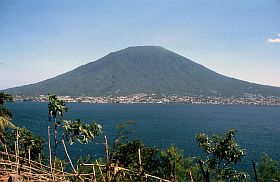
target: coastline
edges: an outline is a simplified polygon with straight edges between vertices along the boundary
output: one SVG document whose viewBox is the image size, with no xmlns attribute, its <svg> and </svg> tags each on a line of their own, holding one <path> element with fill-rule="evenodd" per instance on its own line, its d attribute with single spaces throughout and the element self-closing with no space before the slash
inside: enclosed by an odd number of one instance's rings
<svg viewBox="0 0 280 182">
<path fill-rule="evenodd" d="M 116 96 L 110 95 L 112 96 L 60 96 L 58 97 L 66 102 L 73 103 L 97 103 L 104 104 L 109 103 L 132 104 L 203 104 L 224 105 L 249 105 L 272 106 L 280 106 L 280 98 L 271 96 L 267 97 L 253 95 L 249 95 L 246 97 L 232 97 L 206 96 L 182 95 L 162 95 L 148 94 L 143 93 L 139 94 L 135 94 L 127 96 Z M 17 102 L 31 101 L 32 102 L 48 102 L 48 95 L 40 95 L 38 96 L 15 96 L 14 99 Z"/>
</svg>

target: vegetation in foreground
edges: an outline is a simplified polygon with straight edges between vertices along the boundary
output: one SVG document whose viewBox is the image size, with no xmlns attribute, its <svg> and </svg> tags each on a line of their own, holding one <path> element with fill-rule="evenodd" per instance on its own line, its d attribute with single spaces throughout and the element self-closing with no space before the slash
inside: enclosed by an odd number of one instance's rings
<svg viewBox="0 0 280 182">
<path fill-rule="evenodd" d="M 68 109 L 63 101 L 58 99 L 55 95 L 49 95 L 49 102 L 48 106 L 49 112 L 48 143 L 48 150 L 44 149 L 44 141 L 40 136 L 36 136 L 26 129 L 17 127 L 12 124 L 12 112 L 4 107 L 5 102 L 12 102 L 12 96 L 0 91 L 0 174 L 10 176 L 17 175 L 17 179 L 26 180 L 75 181 L 167 181 L 244 181 L 280 181 L 280 174 L 278 162 L 272 159 L 266 154 L 263 155 L 256 165 L 254 176 L 250 177 L 246 172 L 236 170 L 237 165 L 245 155 L 245 150 L 238 145 L 235 139 L 237 130 L 231 129 L 227 131 L 222 135 L 209 136 L 203 133 L 196 135 L 196 139 L 199 146 L 205 154 L 203 157 L 186 157 L 181 150 L 172 145 L 166 149 L 160 150 L 155 147 L 148 147 L 139 140 L 129 140 L 129 136 L 132 132 L 133 121 L 129 121 L 121 123 L 117 126 L 119 132 L 111 145 L 109 145 L 106 135 L 102 132 L 102 127 L 95 122 L 87 124 L 78 119 L 74 121 L 63 119 L 63 113 L 68 111 Z M 95 159 L 90 156 L 82 156 L 76 161 L 72 161 L 67 150 L 66 142 L 71 145 L 77 142 L 84 144 L 91 142 L 97 137 L 104 136 L 104 146 L 106 150 L 105 158 Z M 66 158 L 62 159 L 57 154 L 59 145 L 63 146 Z M 48 155 L 44 152 L 48 151 Z"/>
</svg>

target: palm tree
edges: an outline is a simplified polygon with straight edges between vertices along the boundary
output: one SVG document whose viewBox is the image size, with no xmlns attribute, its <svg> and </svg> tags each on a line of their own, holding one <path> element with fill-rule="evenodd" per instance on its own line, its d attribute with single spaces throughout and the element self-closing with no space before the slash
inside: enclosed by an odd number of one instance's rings
<svg viewBox="0 0 280 182">
<path fill-rule="evenodd" d="M 57 137 L 58 131 L 57 131 L 59 126 L 62 121 L 62 119 L 63 113 L 68 111 L 68 109 L 66 106 L 64 101 L 60 99 L 55 95 L 48 94 L 49 98 L 48 108 L 49 110 L 49 120 L 54 122 L 54 166 L 55 164 L 57 152 L 58 143 L 58 139 Z"/>
<path fill-rule="evenodd" d="M 13 123 L 12 125 L 11 119 L 12 121 L 12 112 L 8 109 L 4 107 L 4 103 L 7 102 L 12 102 L 13 100 L 13 98 L 11 94 L 3 93 L 5 92 L 0 92 L 0 141 L 2 144 L 5 140 L 5 131 L 6 127 L 14 128 L 15 127 Z"/>
<path fill-rule="evenodd" d="M 11 94 L 3 93 L 5 92 L 0 92 L 0 130 L 2 130 L 6 127 L 4 126 L 12 126 L 14 125 L 10 122 L 12 118 L 12 112 L 8 109 L 4 107 L 4 103 L 7 102 L 12 102 L 13 100 L 13 98 Z"/>
<path fill-rule="evenodd" d="M 0 133 L 5 130 L 5 126 L 6 127 L 14 128 L 15 126 L 11 121 L 11 117 L 8 115 L 1 115 L 0 118 Z M 0 114 L 1 112 L 3 111 L 0 111 Z M 3 109 L 0 109 L 1 110 Z"/>
</svg>

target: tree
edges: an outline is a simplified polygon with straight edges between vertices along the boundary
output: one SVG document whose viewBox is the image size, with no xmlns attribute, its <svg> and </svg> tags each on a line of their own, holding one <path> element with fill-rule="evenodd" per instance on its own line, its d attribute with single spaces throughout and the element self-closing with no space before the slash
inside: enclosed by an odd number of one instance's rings
<svg viewBox="0 0 280 182">
<path fill-rule="evenodd" d="M 44 157 L 44 154 L 43 149 L 44 143 L 42 138 L 34 135 L 28 130 L 24 128 L 17 128 L 13 125 L 11 121 L 13 116 L 12 112 L 4 106 L 5 102 L 12 102 L 13 98 L 11 94 L 3 93 L 5 92 L 0 92 L 0 124 L 1 142 L 5 144 L 6 150 L 11 150 L 9 151 L 14 152 L 14 141 L 17 141 L 13 132 L 18 131 L 19 134 L 20 132 L 19 139 L 19 151 L 21 156 L 25 158 L 29 158 L 29 154 L 31 159 L 32 160 L 38 160 L 42 161 Z M 7 128 L 11 128 L 15 130 L 7 130 Z"/>
<path fill-rule="evenodd" d="M 65 137 L 67 141 L 69 141 L 70 144 L 73 144 L 75 139 L 76 140 L 82 144 L 86 144 L 96 137 L 102 133 L 102 126 L 93 121 L 91 124 L 87 124 L 83 123 L 80 119 L 75 120 L 77 121 L 65 120 L 63 120 L 63 128 L 64 126 L 66 136 Z"/>
<path fill-rule="evenodd" d="M 117 127 L 118 131 L 118 132 L 114 140 L 112 150 L 110 152 L 110 159 L 112 162 L 112 158 L 113 160 L 117 148 L 126 142 L 128 142 L 128 140 L 129 136 L 135 132 L 132 128 L 132 127 L 135 123 L 136 122 L 130 120 L 128 121 L 118 123 L 116 127 Z"/>
<path fill-rule="evenodd" d="M 0 141 L 2 144 L 6 142 L 5 141 L 6 131 L 5 131 L 7 127 L 13 128 L 15 127 L 13 123 L 11 122 L 12 118 L 12 112 L 8 109 L 5 106 L 4 108 L 4 103 L 7 102 L 12 102 L 13 100 L 13 99 L 12 95 L 2 92 L 0 92 Z"/>
<path fill-rule="evenodd" d="M 27 159 L 30 151 L 31 160 L 38 161 L 44 159 L 44 141 L 42 138 L 42 137 L 34 135 L 34 134 L 25 128 L 18 128 L 19 132 L 19 142 L 20 154 Z"/>
<path fill-rule="evenodd" d="M 2 105 L 6 102 L 12 102 L 13 100 L 13 99 L 12 95 L 7 93 L 1 92 L 0 93 L 0 105 Z"/>
<path fill-rule="evenodd" d="M 130 174 L 126 176 L 114 175 L 113 180 L 127 181 L 125 180 L 132 181 L 141 181 L 145 173 L 158 176 L 160 169 L 160 164 L 158 156 L 158 152 L 159 150 L 155 147 L 149 147 L 143 144 L 140 140 L 136 140 L 130 141 L 129 137 L 134 131 L 131 127 L 136 123 L 132 121 L 126 121 L 117 124 L 118 132 L 114 140 L 113 146 L 110 151 L 109 164 L 106 164 L 110 166 L 112 164 L 122 167 L 130 169 Z"/>
<path fill-rule="evenodd" d="M 43 162 L 44 160 L 45 155 L 44 154 L 44 141 L 42 137 L 35 135 L 32 132 L 25 128 L 17 128 L 13 130 L 11 130 L 8 134 L 8 147 L 11 152 L 14 152 L 15 146 L 13 145 L 15 145 L 14 141 L 16 141 L 16 134 L 17 130 L 19 135 L 18 137 L 19 147 L 19 155 L 24 158 L 28 159 L 30 153 L 30 159 L 34 161 L 38 161 Z"/>
<path fill-rule="evenodd" d="M 280 181 L 280 172 L 278 164 L 278 162 L 270 158 L 269 155 L 263 153 L 258 163 L 257 168 L 257 175 L 258 179 L 260 182 L 271 181 Z"/>
<path fill-rule="evenodd" d="M 4 107 L 4 103 L 7 102 L 12 102 L 13 100 L 13 99 L 12 95 L 2 92 L 0 92 L 0 130 L 2 130 L 3 131 L 6 126 L 10 127 L 14 127 L 14 125 L 10 122 L 12 118 L 12 112 L 8 109 Z"/>
<path fill-rule="evenodd" d="M 73 169 L 74 169 L 74 167 L 70 158 L 67 151 L 64 141 L 68 141 L 71 145 L 73 144 L 75 140 L 83 144 L 87 144 L 88 143 L 97 136 L 101 134 L 102 132 L 102 127 L 95 122 L 90 123 L 92 124 L 87 124 L 83 123 L 80 119 L 75 120 L 77 121 L 65 120 L 63 118 L 63 113 L 68 111 L 68 108 L 63 100 L 59 99 L 56 95 L 50 95 L 49 93 L 49 101 L 48 105 L 49 115 L 49 120 L 53 122 L 54 124 L 54 130 L 53 128 L 54 133 L 53 137 L 54 143 L 53 168 L 55 169 L 56 168 L 57 158 L 57 150 L 58 144 L 62 143 L 64 147 L 65 152 Z M 51 152 L 50 153 L 50 166 L 51 164 Z M 50 140 L 49 142 L 49 146 L 50 146 Z M 51 146 L 49 149 L 51 151 Z"/>
<path fill-rule="evenodd" d="M 0 108 L 0 133 L 3 133 L 6 127 L 13 128 L 16 126 L 11 122 L 12 118 L 10 117 L 11 116 L 6 113 L 10 111 L 8 110 L 7 109 L 3 107 L 4 108 Z"/>
<path fill-rule="evenodd" d="M 204 160 L 200 160 L 199 163 L 202 173 L 206 181 L 210 181 L 211 175 L 218 180 L 232 180 L 243 179 L 249 177 L 244 173 L 238 173 L 232 166 L 237 164 L 245 154 L 245 149 L 242 149 L 236 142 L 234 137 L 237 131 L 237 130 L 233 129 L 229 129 L 225 134 L 221 136 L 217 135 L 210 137 L 203 133 L 196 135 L 196 137 L 199 146 L 205 153 L 208 159 Z"/>
<path fill-rule="evenodd" d="M 138 140 L 134 140 L 120 145 L 117 147 L 116 152 L 114 156 L 114 160 L 118 160 L 120 165 L 126 168 L 129 168 L 135 170 L 133 171 L 138 171 L 140 167 L 142 167 L 144 171 L 148 172 L 149 174 L 153 174 L 157 171 L 155 166 L 159 166 L 159 160 L 157 159 L 158 149 L 155 147 L 149 147 L 145 146 L 142 142 Z M 139 162 L 139 156 L 138 149 L 140 149 L 141 155 L 141 165 Z"/>
<path fill-rule="evenodd" d="M 54 157 L 56 156 L 56 152 L 57 146 L 59 142 L 59 139 L 63 139 L 70 142 L 70 144 L 74 144 L 74 139 L 83 144 L 87 144 L 90 140 L 95 138 L 97 136 L 102 133 L 102 127 L 94 121 L 90 124 L 86 124 L 79 119 L 75 120 L 77 121 L 65 120 L 63 118 L 63 113 L 68 111 L 68 108 L 63 100 L 59 99 L 58 99 L 56 95 L 49 95 L 49 102 L 48 106 L 49 112 L 49 119 L 54 122 L 54 141 L 55 145 L 54 152 Z M 58 127 L 60 127 L 61 125 L 63 129 L 61 138 L 59 138 L 58 133 Z"/>
<path fill-rule="evenodd" d="M 191 181 L 189 182 L 198 181 L 203 181 L 203 178 L 204 180 L 202 173 L 201 175 L 200 167 L 198 161 L 201 158 L 197 157 L 193 157 L 187 156 L 189 157 L 184 158 L 184 165 L 186 170 L 187 176 L 186 181 Z"/>
<path fill-rule="evenodd" d="M 58 99 L 56 95 L 50 95 L 49 93 L 48 97 L 49 95 L 48 111 L 49 109 L 49 120 L 52 121 L 53 121 L 54 127 L 54 163 L 55 165 L 56 160 L 58 143 L 58 139 L 57 136 L 58 132 L 57 130 L 63 120 L 62 119 L 63 113 L 68 111 L 68 109 L 66 106 L 64 101 L 60 99 Z"/>
<path fill-rule="evenodd" d="M 184 163 L 184 156 L 182 151 L 174 146 L 175 145 L 171 145 L 170 147 L 160 152 L 160 159 L 162 171 L 164 178 L 169 179 L 169 178 L 173 178 L 177 181 L 186 181 L 186 171 Z"/>
</svg>

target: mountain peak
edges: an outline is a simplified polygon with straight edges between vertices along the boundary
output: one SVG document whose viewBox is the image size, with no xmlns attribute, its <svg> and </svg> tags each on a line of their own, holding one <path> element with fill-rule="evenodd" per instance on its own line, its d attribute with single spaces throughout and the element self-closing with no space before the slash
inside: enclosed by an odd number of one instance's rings
<svg viewBox="0 0 280 182">
<path fill-rule="evenodd" d="M 128 47 L 124 49 L 114 52 L 111 53 L 119 53 L 117 52 L 128 53 L 130 52 L 135 53 L 144 53 L 142 52 L 151 53 L 168 52 L 172 52 L 168 50 L 161 46 L 131 46 L 129 47 Z"/>
<path fill-rule="evenodd" d="M 151 46 L 145 45 L 147 46 L 131 46 L 124 49 L 124 50 L 135 49 L 139 49 L 140 51 L 140 49 L 144 50 L 148 50 L 149 48 L 149 50 L 153 49 L 162 50 L 168 50 L 161 46 Z"/>
</svg>

